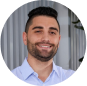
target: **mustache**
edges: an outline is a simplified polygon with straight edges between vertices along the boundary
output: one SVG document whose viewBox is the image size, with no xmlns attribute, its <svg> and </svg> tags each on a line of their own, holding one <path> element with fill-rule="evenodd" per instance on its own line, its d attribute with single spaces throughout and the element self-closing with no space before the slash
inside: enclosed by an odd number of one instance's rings
<svg viewBox="0 0 87 86">
<path fill-rule="evenodd" d="M 35 44 L 35 45 L 44 44 L 49 44 L 51 46 L 56 46 L 54 44 L 46 42 L 38 42 L 36 43 Z"/>
</svg>

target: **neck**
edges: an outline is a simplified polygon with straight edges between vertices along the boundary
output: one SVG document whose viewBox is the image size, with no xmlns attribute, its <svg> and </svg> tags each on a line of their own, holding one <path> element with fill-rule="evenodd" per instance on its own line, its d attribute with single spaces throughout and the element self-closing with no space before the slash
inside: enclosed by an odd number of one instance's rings
<svg viewBox="0 0 87 86">
<path fill-rule="evenodd" d="M 27 60 L 29 64 L 32 68 L 38 75 L 38 78 L 42 80 L 44 82 L 50 74 L 52 72 L 53 62 L 52 64 L 53 59 L 50 60 L 46 62 L 42 62 L 38 60 L 29 54 L 28 55 L 28 59 Z"/>
</svg>

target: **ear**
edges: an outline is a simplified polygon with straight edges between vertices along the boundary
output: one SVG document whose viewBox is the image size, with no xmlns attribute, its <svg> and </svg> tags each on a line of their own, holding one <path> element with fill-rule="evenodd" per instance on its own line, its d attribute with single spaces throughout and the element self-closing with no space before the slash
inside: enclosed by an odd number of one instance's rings
<svg viewBox="0 0 87 86">
<path fill-rule="evenodd" d="M 24 44 L 27 45 L 27 33 L 25 32 L 24 31 L 22 35 Z"/>
<path fill-rule="evenodd" d="M 61 36 L 60 34 L 59 37 L 59 41 L 60 43 Z"/>
<path fill-rule="evenodd" d="M 59 44 L 61 37 L 61 35 L 59 35 L 59 38 L 58 47 L 59 49 Z"/>
</svg>

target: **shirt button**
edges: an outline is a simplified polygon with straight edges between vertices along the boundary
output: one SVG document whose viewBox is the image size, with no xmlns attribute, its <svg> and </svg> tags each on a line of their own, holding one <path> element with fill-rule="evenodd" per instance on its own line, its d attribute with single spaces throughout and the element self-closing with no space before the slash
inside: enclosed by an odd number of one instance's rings
<svg viewBox="0 0 87 86">
<path fill-rule="evenodd" d="M 35 75 L 36 75 L 35 71 L 34 74 Z"/>
<path fill-rule="evenodd" d="M 38 76 L 38 75 L 35 71 L 34 74 L 37 78 Z"/>
</svg>

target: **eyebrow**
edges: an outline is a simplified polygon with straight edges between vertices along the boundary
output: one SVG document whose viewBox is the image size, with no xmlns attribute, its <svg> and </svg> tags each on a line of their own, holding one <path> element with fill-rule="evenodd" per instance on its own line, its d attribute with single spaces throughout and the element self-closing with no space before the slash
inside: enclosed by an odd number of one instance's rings
<svg viewBox="0 0 87 86">
<path fill-rule="evenodd" d="M 41 26 L 37 26 L 33 28 L 32 29 L 32 30 L 37 29 L 43 29 L 43 27 Z M 48 29 L 55 30 L 58 32 L 58 29 L 54 27 L 51 27 Z"/>
</svg>

